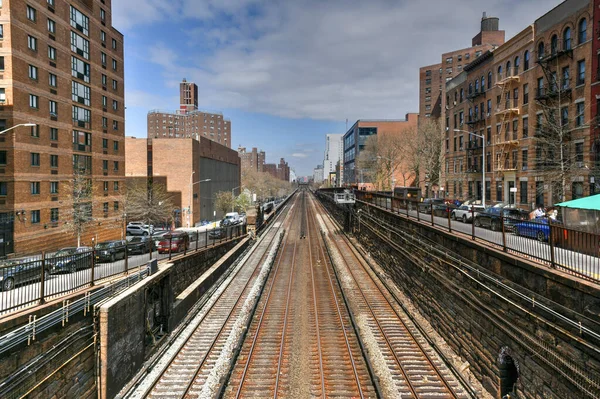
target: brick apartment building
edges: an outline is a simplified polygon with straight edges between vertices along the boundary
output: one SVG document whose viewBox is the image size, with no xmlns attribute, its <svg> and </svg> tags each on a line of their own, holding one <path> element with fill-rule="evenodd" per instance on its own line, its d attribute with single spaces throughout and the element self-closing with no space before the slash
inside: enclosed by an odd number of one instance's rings
<svg viewBox="0 0 600 399">
<path fill-rule="evenodd" d="M 283 157 L 281 158 L 279 164 L 272 163 L 268 164 L 264 164 L 264 172 L 268 173 L 277 179 L 285 181 L 289 181 L 290 175 L 290 169 L 288 164 Z"/>
<path fill-rule="evenodd" d="M 356 169 L 356 160 L 363 149 L 364 149 L 366 140 L 373 135 L 403 135 L 409 132 L 415 132 L 417 126 L 418 114 L 412 113 L 407 113 L 405 120 L 359 120 L 343 135 L 343 177 L 345 185 L 352 185 L 362 183 L 366 183 L 364 170 Z M 399 186 L 404 179 L 400 176 L 393 176 Z M 409 181 L 405 186 L 410 186 L 413 182 Z"/>
<path fill-rule="evenodd" d="M 486 204 L 505 202 L 529 209 L 539 204 L 548 206 L 566 199 L 574 199 L 597 192 L 595 180 L 598 169 L 593 166 L 598 152 L 597 137 L 590 133 L 596 131 L 596 116 L 592 108 L 598 100 L 592 96 L 592 64 L 596 57 L 592 51 L 594 34 L 592 28 L 593 2 L 588 0 L 567 0 L 538 19 L 500 47 L 485 53 L 465 67 L 462 73 L 446 84 L 446 95 L 445 140 L 442 184 L 446 186 L 446 194 L 453 199 L 482 198 L 482 167 L 485 161 L 485 190 Z M 484 140 L 468 132 L 485 137 L 485 159 L 483 155 Z"/>
<path fill-rule="evenodd" d="M 499 18 L 489 17 L 484 13 L 481 23 L 481 28 L 479 33 L 473 38 L 471 47 L 456 50 L 442 54 L 440 62 L 420 68 L 419 73 L 420 88 L 419 95 L 419 118 L 440 118 L 444 115 L 445 101 L 445 83 L 460 74 L 465 66 L 485 52 L 494 48 L 504 43 L 505 37 L 505 32 L 499 29 Z"/>
<path fill-rule="evenodd" d="M 31 122 L 36 127 L 18 127 L 0 136 L 0 256 L 21 255 L 76 244 L 75 236 L 66 228 L 73 211 L 73 203 L 69 188 L 75 174 L 91 180 L 94 186 L 93 196 L 80 205 L 90 210 L 89 228 L 81 238 L 82 243 L 90 245 L 92 236 L 99 240 L 119 238 L 122 232 L 120 205 L 122 184 L 124 179 L 124 104 L 123 35 L 112 26 L 111 1 L 75 0 L 51 1 L 5 1 L 0 4 L 1 49 L 0 56 L 0 130 Z"/>
<path fill-rule="evenodd" d="M 194 226 L 202 220 L 212 220 L 223 216 L 215 207 L 215 194 L 220 191 L 230 191 L 238 188 L 241 184 L 241 176 L 240 159 L 236 151 L 206 138 L 173 140 L 168 138 L 148 139 L 141 139 L 129 136 L 125 140 L 126 157 L 126 179 L 133 178 L 146 177 L 166 179 L 167 191 L 179 194 L 181 207 L 174 210 L 177 227 L 185 227 Z M 206 182 L 199 182 L 207 179 L 211 180 Z"/>
<path fill-rule="evenodd" d="M 193 138 L 199 141 L 201 137 L 214 141 L 227 147 L 231 148 L 231 121 L 224 118 L 221 113 L 214 113 L 203 111 L 198 109 L 198 88 L 196 84 L 188 82 L 184 78 L 180 85 L 180 109 L 174 112 L 158 110 L 153 110 L 148 113 L 147 118 L 148 138 L 181 138 L 186 139 Z"/>
<path fill-rule="evenodd" d="M 242 173 L 245 171 L 264 172 L 264 168 L 266 155 L 264 151 L 258 151 L 255 146 L 249 153 L 245 147 L 238 147 L 238 153 L 241 161 L 241 165 Z"/>
</svg>

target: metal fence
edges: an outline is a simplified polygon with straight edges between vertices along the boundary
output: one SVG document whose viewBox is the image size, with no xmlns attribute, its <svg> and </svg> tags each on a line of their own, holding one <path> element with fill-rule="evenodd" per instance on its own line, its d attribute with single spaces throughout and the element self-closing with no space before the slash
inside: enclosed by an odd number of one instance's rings
<svg viewBox="0 0 600 399">
<path fill-rule="evenodd" d="M 526 215 L 485 217 L 472 209 L 467 223 L 452 218 L 453 207 L 439 204 L 429 205 L 410 198 L 401 198 L 386 194 L 361 191 L 356 191 L 357 200 L 362 201 L 411 219 L 443 228 L 450 232 L 459 232 L 470 236 L 474 240 L 479 241 L 549 267 L 595 282 L 600 282 L 600 235 L 571 229 L 549 219 L 528 219 Z"/>
<path fill-rule="evenodd" d="M 93 286 L 99 281 L 118 275 L 127 275 L 130 271 L 146 265 L 153 258 L 160 260 L 171 259 L 175 256 L 184 255 L 246 235 L 246 224 L 223 227 L 201 232 L 194 231 L 169 233 L 160 239 L 151 238 L 143 243 L 130 242 L 126 240 L 111 241 L 111 244 L 101 243 L 93 248 L 77 248 L 61 250 L 55 253 L 44 253 L 26 258 L 1 261 L 0 266 L 0 315 L 28 306 L 38 304 Z"/>
</svg>

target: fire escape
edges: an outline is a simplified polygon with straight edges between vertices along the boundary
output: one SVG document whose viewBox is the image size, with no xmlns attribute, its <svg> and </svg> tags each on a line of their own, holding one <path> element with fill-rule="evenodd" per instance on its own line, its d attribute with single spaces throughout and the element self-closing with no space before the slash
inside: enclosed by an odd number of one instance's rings
<svg viewBox="0 0 600 399">
<path fill-rule="evenodd" d="M 508 171 L 514 173 L 517 169 L 517 159 L 513 156 L 511 161 L 511 155 L 516 149 L 518 145 L 518 138 L 517 131 L 512 123 L 513 119 L 519 116 L 520 112 L 518 105 L 518 97 L 513 97 L 513 89 L 518 87 L 520 78 L 514 69 L 508 67 L 504 73 L 499 73 L 498 80 L 496 84 L 500 89 L 500 100 L 497 106 L 495 115 L 497 122 L 500 126 L 495 135 L 494 144 L 494 171 L 501 173 L 504 177 Z"/>
<path fill-rule="evenodd" d="M 468 131 L 480 136 L 479 129 L 486 126 L 486 117 L 490 117 L 485 108 L 485 101 L 477 105 L 478 101 L 486 98 L 485 86 L 480 88 L 476 85 L 474 91 L 470 85 L 467 99 L 472 103 L 470 109 L 475 111 L 469 114 L 467 121 Z M 472 177 L 476 181 L 481 177 L 483 164 L 485 160 L 483 153 L 483 139 L 477 137 L 473 135 L 469 135 L 466 148 L 467 168 L 465 173 L 474 175 L 468 178 L 470 182 Z M 477 198 L 481 198 L 481 192 L 478 191 L 484 188 L 475 188 Z"/>
</svg>

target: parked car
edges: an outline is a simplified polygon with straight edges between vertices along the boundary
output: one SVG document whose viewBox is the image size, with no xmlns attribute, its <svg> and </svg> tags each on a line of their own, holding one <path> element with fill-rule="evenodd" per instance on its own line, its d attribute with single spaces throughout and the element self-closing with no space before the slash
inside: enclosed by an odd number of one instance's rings
<svg viewBox="0 0 600 399">
<path fill-rule="evenodd" d="M 0 286 L 3 291 L 8 291 L 23 283 L 28 283 L 40 281 L 41 277 L 42 264 L 42 260 L 24 259 L 1 262 L 0 267 Z M 47 265 L 45 272 L 49 276 L 49 269 Z"/>
<path fill-rule="evenodd" d="M 472 222 L 473 217 L 473 213 L 476 215 L 485 210 L 485 207 L 482 205 L 461 205 L 461 206 L 453 210 L 451 214 L 452 219 L 456 220 L 460 220 L 464 223 Z"/>
<path fill-rule="evenodd" d="M 181 252 L 189 248 L 189 236 L 187 232 L 177 231 L 173 231 L 175 232 L 170 232 L 164 235 L 161 239 L 158 246 L 158 252 L 162 254 L 169 253 L 169 248 L 172 253 L 177 252 Z"/>
<path fill-rule="evenodd" d="M 441 205 L 445 204 L 445 200 L 440 198 L 427 198 L 420 202 L 418 206 L 418 211 L 422 213 L 425 213 L 430 214 L 432 211 L 432 205 Z"/>
<path fill-rule="evenodd" d="M 78 270 L 88 268 L 92 266 L 92 257 L 93 255 L 91 247 L 66 247 L 68 248 L 63 248 L 56 252 L 52 258 L 46 261 L 50 268 L 50 273 L 55 274 L 65 272 L 73 273 Z"/>
<path fill-rule="evenodd" d="M 491 207 L 476 215 L 474 223 L 476 227 L 487 227 L 494 231 L 498 231 L 501 230 L 502 222 L 502 218 L 504 221 L 505 231 L 512 231 L 514 224 L 528 219 L 529 212 L 516 208 L 509 208 Z"/>
<path fill-rule="evenodd" d="M 449 214 L 451 214 L 453 210 L 457 208 L 457 206 L 451 203 L 445 203 L 441 204 L 432 204 L 433 210 L 434 217 L 435 216 L 447 218 Z"/>
<path fill-rule="evenodd" d="M 151 230 L 149 226 L 139 225 L 133 225 L 129 224 L 126 228 L 126 234 L 129 236 L 147 236 L 151 234 Z"/>
<path fill-rule="evenodd" d="M 211 230 L 208 235 L 209 239 L 214 239 L 212 240 L 224 238 L 227 236 L 227 229 L 225 228 L 217 228 L 212 230 Z"/>
<path fill-rule="evenodd" d="M 131 237 L 127 239 L 127 247 L 128 253 L 133 254 L 143 254 L 148 253 L 152 251 L 154 247 L 154 241 L 152 237 L 144 236 L 134 236 L 136 237 Z"/>
<path fill-rule="evenodd" d="M 109 241 L 98 243 L 95 248 L 96 252 L 96 260 L 100 262 L 114 262 L 118 259 L 124 259 L 126 256 L 126 249 L 125 244 L 127 243 L 123 240 L 115 240 L 113 241 Z"/>
<path fill-rule="evenodd" d="M 158 232 L 155 232 L 152 236 L 152 238 L 154 242 L 154 248 L 158 248 L 158 246 L 164 235 L 165 235 L 169 233 L 169 231 L 162 231 Z"/>
<path fill-rule="evenodd" d="M 547 242 L 549 238 L 550 232 L 550 226 L 548 222 L 548 219 L 544 217 L 540 217 L 532 220 L 518 223 L 514 224 L 513 228 L 513 232 L 515 235 L 527 237 L 534 238 L 541 242 Z"/>
</svg>

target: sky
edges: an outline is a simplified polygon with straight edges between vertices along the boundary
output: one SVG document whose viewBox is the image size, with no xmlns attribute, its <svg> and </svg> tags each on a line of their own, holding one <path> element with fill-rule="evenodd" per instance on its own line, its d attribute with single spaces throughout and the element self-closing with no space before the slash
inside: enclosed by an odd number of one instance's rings
<svg viewBox="0 0 600 399">
<path fill-rule="evenodd" d="M 257 147 L 266 151 L 268 163 L 277 163 L 282 156 L 299 176 L 312 175 L 312 169 L 323 160 L 326 133 L 342 133 L 358 119 L 403 119 L 408 112 L 418 112 L 418 67 L 440 62 L 441 53 L 471 46 L 471 40 L 479 31 L 482 13 L 500 18 L 500 29 L 506 30 L 507 40 L 562 1 L 554 0 L 460 0 L 446 1 L 380 0 L 114 0 L 113 5 L 113 26 L 125 35 L 126 136 L 147 137 L 146 116 L 151 109 L 176 110 L 179 104 L 179 84 L 184 78 L 199 85 L 199 109 L 222 112 L 232 123 L 232 147 Z"/>
</svg>

